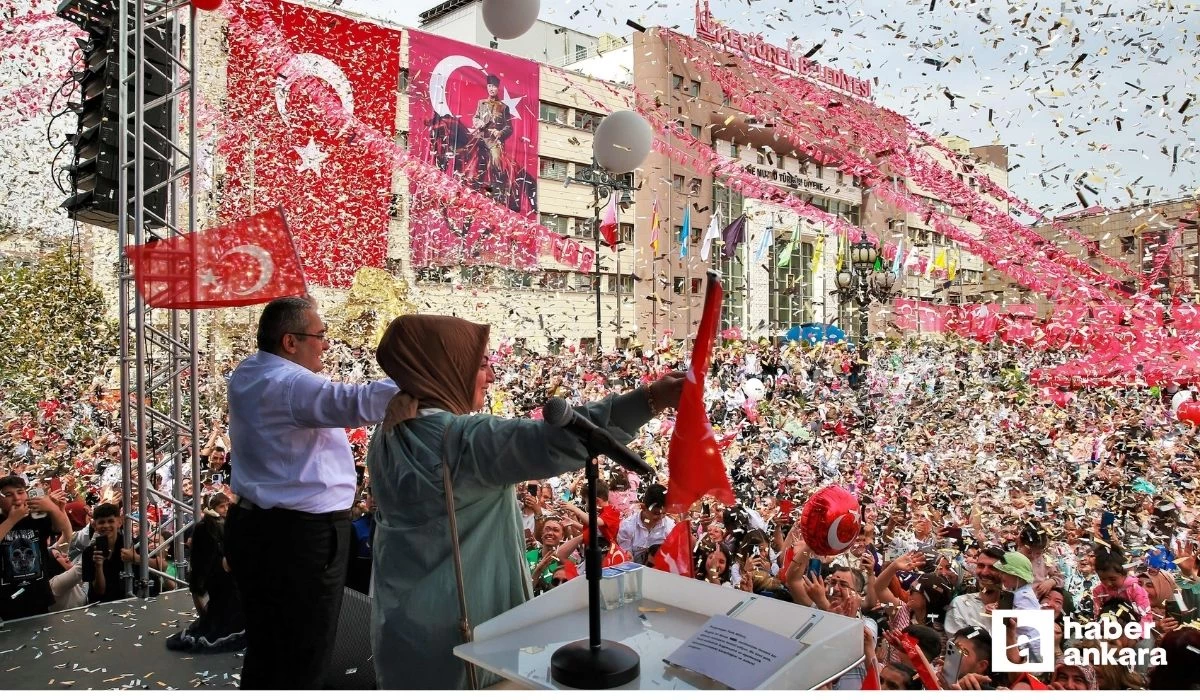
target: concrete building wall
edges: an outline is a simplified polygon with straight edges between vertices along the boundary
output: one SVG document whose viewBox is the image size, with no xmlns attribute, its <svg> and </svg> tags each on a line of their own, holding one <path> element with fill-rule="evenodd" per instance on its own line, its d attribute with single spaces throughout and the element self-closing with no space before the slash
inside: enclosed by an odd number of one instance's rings
<svg viewBox="0 0 1200 700">
<path fill-rule="evenodd" d="M 464 4 L 419 24 L 416 29 L 480 46 L 490 46 L 506 53 L 553 65 L 560 66 L 597 54 L 599 37 L 569 28 L 539 20 L 525 34 L 512 40 L 496 39 L 487 28 L 483 20 L 481 2 L 477 1 Z"/>
</svg>

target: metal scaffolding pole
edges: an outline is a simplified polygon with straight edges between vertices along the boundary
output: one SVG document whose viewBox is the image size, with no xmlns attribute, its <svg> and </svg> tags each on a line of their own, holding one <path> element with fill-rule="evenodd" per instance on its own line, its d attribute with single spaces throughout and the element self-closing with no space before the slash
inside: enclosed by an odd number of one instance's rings
<svg viewBox="0 0 1200 700">
<path fill-rule="evenodd" d="M 197 56 L 196 13 L 189 1 L 132 0 L 118 3 L 119 126 L 118 161 L 118 246 L 122 254 L 119 281 L 121 418 L 124 548 L 136 547 L 137 564 L 126 563 L 124 578 L 126 593 L 145 597 L 151 593 L 151 575 L 184 584 L 187 578 L 183 542 L 200 513 L 200 504 L 181 490 L 186 460 L 193 484 L 198 484 L 198 321 L 196 312 L 188 312 L 185 326 L 178 311 L 154 311 L 139 297 L 125 247 L 195 231 L 197 199 L 195 188 L 197 143 L 195 109 L 198 95 L 195 81 Z M 168 494 L 151 480 L 151 469 L 168 468 L 175 484 Z M 150 561 L 170 548 L 178 568 L 174 577 Z M 166 215 L 159 215 L 146 201 L 164 190 L 167 194 Z M 169 117 L 164 125 L 147 119 L 148 112 L 165 108 Z M 147 517 L 152 498 L 161 511 L 156 523 Z M 147 83 L 169 86 L 160 91 L 147 91 Z M 187 129 L 186 143 L 180 137 L 180 127 Z M 194 274 L 186 283 L 195 285 Z"/>
</svg>

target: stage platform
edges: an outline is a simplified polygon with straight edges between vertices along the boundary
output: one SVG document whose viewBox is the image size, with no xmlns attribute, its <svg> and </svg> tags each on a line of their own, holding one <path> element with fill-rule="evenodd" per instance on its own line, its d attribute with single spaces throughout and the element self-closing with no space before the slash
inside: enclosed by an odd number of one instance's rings
<svg viewBox="0 0 1200 700">
<path fill-rule="evenodd" d="M 242 662 L 241 653 L 191 654 L 168 651 L 165 645 L 166 638 L 194 620 L 194 607 L 190 593 L 185 590 L 165 593 L 155 598 L 126 600 L 25 619 L 0 623 L 0 690 L 131 689 L 235 689 Z"/>
</svg>

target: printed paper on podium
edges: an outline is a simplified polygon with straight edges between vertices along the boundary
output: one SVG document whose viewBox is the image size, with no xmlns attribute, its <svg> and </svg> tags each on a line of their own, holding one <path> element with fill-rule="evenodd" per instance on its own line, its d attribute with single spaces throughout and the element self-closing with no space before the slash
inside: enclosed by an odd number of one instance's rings
<svg viewBox="0 0 1200 700">
<path fill-rule="evenodd" d="M 798 641 L 731 617 L 716 614 L 702 628 L 666 659 L 667 663 L 699 673 L 735 690 L 754 689 L 759 687 L 804 649 L 805 645 Z"/>
</svg>

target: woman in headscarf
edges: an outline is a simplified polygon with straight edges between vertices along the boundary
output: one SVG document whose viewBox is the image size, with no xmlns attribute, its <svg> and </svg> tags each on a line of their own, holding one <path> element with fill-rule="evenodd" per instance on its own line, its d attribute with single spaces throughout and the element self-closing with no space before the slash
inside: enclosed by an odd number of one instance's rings
<svg viewBox="0 0 1200 700">
<path fill-rule="evenodd" d="M 387 418 L 374 433 L 366 457 L 377 507 L 374 582 L 371 634 L 379 688 L 465 689 L 468 683 L 464 663 L 452 655 L 452 648 L 462 642 L 451 539 L 443 482 L 443 463 L 451 476 L 470 624 L 478 625 L 532 598 L 521 519 L 513 485 L 528 480 L 543 479 L 582 468 L 588 454 L 580 437 L 540 421 L 478 414 L 494 376 L 486 353 L 490 327 L 451 317 L 407 314 L 391 322 L 376 352 L 381 368 L 404 388 L 391 402 Z M 578 411 L 625 443 L 659 410 L 676 407 L 683 384 L 682 373 L 675 373 L 636 390 L 582 406 Z M 491 685 L 496 677 L 480 673 L 479 686 Z"/>
</svg>

